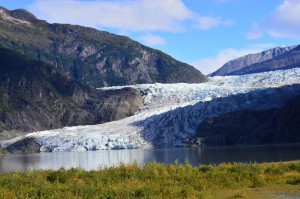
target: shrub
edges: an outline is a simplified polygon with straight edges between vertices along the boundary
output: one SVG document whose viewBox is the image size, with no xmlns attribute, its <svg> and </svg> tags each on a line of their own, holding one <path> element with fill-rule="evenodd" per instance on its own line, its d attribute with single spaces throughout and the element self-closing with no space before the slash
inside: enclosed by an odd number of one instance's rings
<svg viewBox="0 0 300 199">
<path fill-rule="evenodd" d="M 228 197 L 233 198 L 245 198 L 244 192 L 237 192 L 238 189 L 251 189 L 256 186 L 261 188 L 269 186 L 289 184 L 296 185 L 300 185 L 300 173 L 299 169 L 300 161 L 294 162 L 266 164 L 249 163 L 251 164 L 238 163 L 214 165 L 205 165 L 194 167 L 189 163 L 179 164 L 166 164 L 154 162 L 148 163 L 139 167 L 137 163 L 106 168 L 95 171 L 85 171 L 81 169 L 69 169 L 71 170 L 60 169 L 57 171 L 50 170 L 40 171 L 35 171 L 24 173 L 17 172 L 8 174 L 0 174 L 0 198 L 123 198 L 210 198 L 214 198 L 214 192 L 219 192 L 223 190 L 234 190 L 235 194 Z"/>
<path fill-rule="evenodd" d="M 291 179 L 287 180 L 287 184 L 296 185 L 300 185 L 300 175 L 296 176 L 291 178 L 293 179 Z"/>
</svg>

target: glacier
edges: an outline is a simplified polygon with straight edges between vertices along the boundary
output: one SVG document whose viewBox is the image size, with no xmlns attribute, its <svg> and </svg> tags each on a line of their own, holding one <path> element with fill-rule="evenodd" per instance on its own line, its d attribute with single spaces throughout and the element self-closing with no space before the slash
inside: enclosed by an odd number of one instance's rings
<svg viewBox="0 0 300 199">
<path fill-rule="evenodd" d="M 5 147 L 15 142 L 32 136 L 40 146 L 40 152 L 79 151 L 117 149 L 148 148 L 158 146 L 173 146 L 180 145 L 182 141 L 195 135 L 195 131 L 200 122 L 207 118 L 218 116 L 225 113 L 238 110 L 253 109 L 265 109 L 282 107 L 287 101 L 300 94 L 300 67 L 288 70 L 281 70 L 240 76 L 212 77 L 207 83 L 193 84 L 180 83 L 172 84 L 163 84 L 159 83 L 99 88 L 104 90 L 113 89 L 120 89 L 124 87 L 131 87 L 137 89 L 143 94 L 145 106 L 132 116 L 116 121 L 95 125 L 67 127 L 59 129 L 35 132 L 9 140 L 1 142 L 1 146 Z"/>
</svg>

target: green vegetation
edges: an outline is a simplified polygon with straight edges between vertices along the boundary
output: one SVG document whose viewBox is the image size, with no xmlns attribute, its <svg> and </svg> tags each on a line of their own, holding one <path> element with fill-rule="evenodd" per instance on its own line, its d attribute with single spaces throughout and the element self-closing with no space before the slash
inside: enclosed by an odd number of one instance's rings
<svg viewBox="0 0 300 199">
<path fill-rule="evenodd" d="M 1 147 L 0 148 L 0 155 L 6 154 L 8 152 L 6 150 Z"/>
<path fill-rule="evenodd" d="M 81 169 L 75 169 L 67 170 L 61 169 L 57 171 L 50 170 L 40 171 L 33 171 L 25 173 L 18 172 L 9 174 L 0 174 L 0 198 L 273 198 L 277 194 L 300 194 L 300 161 L 280 163 L 266 163 L 262 164 L 252 163 L 238 163 L 214 165 L 209 165 L 193 167 L 187 162 L 183 164 L 164 164 L 153 162 L 140 167 L 137 163 L 126 165 L 123 164 L 117 167 L 103 168 L 98 171 L 85 171 Z"/>
</svg>

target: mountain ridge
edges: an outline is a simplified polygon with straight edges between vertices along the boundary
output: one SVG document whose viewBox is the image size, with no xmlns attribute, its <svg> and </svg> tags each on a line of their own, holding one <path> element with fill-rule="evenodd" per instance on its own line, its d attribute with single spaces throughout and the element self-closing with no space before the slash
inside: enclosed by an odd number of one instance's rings
<svg viewBox="0 0 300 199">
<path fill-rule="evenodd" d="M 257 53 L 249 54 L 229 61 L 216 71 L 210 74 L 210 76 L 221 76 L 234 75 L 238 73 L 240 70 L 239 74 L 248 74 L 248 73 L 244 71 L 254 65 L 259 66 L 260 63 L 266 62 L 284 54 L 297 47 L 297 45 L 292 45 L 294 46 L 284 47 L 277 47 L 270 49 Z M 272 70 L 271 66 L 269 70 L 261 70 L 257 72 L 264 72 Z"/>
<path fill-rule="evenodd" d="M 153 83 L 157 82 L 164 83 L 176 83 L 180 82 L 191 83 L 199 83 L 207 81 L 207 78 L 199 71 L 190 65 L 177 61 L 170 56 L 160 51 L 145 46 L 124 36 L 120 36 L 91 28 L 67 24 L 49 24 L 45 21 L 36 19 L 35 17 L 26 11 L 22 10 L 8 11 L 6 8 L 3 12 L 11 18 L 7 20 L 2 16 L 0 22 L 0 47 L 10 49 L 23 54 L 33 59 L 46 62 L 55 66 L 59 69 L 70 74 L 70 75 L 84 84 L 94 87 L 98 87 L 120 85 L 128 85 L 140 83 Z M 24 19 L 29 19 L 28 23 L 22 23 Z"/>
<path fill-rule="evenodd" d="M 290 68 L 300 67 L 300 46 L 296 46 L 296 47 L 290 50 L 271 59 L 263 61 L 264 62 L 256 63 L 251 65 L 235 71 L 228 74 L 231 75 L 239 75 L 255 73 L 263 72 L 268 71 L 281 70 L 292 69 Z"/>
</svg>

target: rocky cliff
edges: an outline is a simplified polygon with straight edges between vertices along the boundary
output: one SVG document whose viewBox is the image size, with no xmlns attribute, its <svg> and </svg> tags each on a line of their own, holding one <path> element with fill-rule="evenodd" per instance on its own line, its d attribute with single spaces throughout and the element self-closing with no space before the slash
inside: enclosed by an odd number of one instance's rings
<svg viewBox="0 0 300 199">
<path fill-rule="evenodd" d="M 208 80 L 202 73 L 189 65 L 176 60 L 162 52 L 145 46 L 126 37 L 117 35 L 95 29 L 75 25 L 63 24 L 50 24 L 45 21 L 39 20 L 32 14 L 22 9 L 10 11 L 0 6 L 0 47 L 10 49 L 23 54 L 33 59 L 46 62 L 55 66 L 61 71 L 67 72 L 71 76 L 78 80 L 82 83 L 93 87 L 97 87 L 117 85 L 130 85 L 138 83 L 152 83 L 156 82 L 167 83 L 185 82 L 188 83 L 199 83 Z"/>
<path fill-rule="evenodd" d="M 103 91 L 92 89 L 84 85 L 52 66 L 39 61 L 33 61 L 22 55 L 6 49 L 0 49 L 0 139 L 7 139 L 15 136 L 19 133 L 26 133 L 41 130 L 60 128 L 68 126 L 95 124 L 116 120 L 130 116 L 140 109 L 143 105 L 143 99 L 140 92 L 131 88 L 124 88 L 119 90 Z"/>
<path fill-rule="evenodd" d="M 197 127 L 197 137 L 200 137 L 204 145 L 231 145 L 254 144 L 288 143 L 296 142 L 300 142 L 300 95 L 291 100 L 284 107 L 265 110 L 244 110 L 232 112 L 220 115 L 221 116 L 206 119 Z"/>
<path fill-rule="evenodd" d="M 247 74 L 257 72 L 263 72 L 268 71 L 275 70 L 279 68 L 282 68 L 289 64 L 288 60 L 278 63 L 273 66 L 272 63 L 276 62 L 277 57 L 282 55 L 290 51 L 296 47 L 297 46 L 291 46 L 289 47 L 278 47 L 271 49 L 258 53 L 250 54 L 230 61 L 225 64 L 219 69 L 215 72 L 210 75 L 213 76 L 222 76 L 240 74 Z M 287 60 L 289 58 L 285 56 Z M 262 67 L 261 64 L 265 64 Z"/>
</svg>

